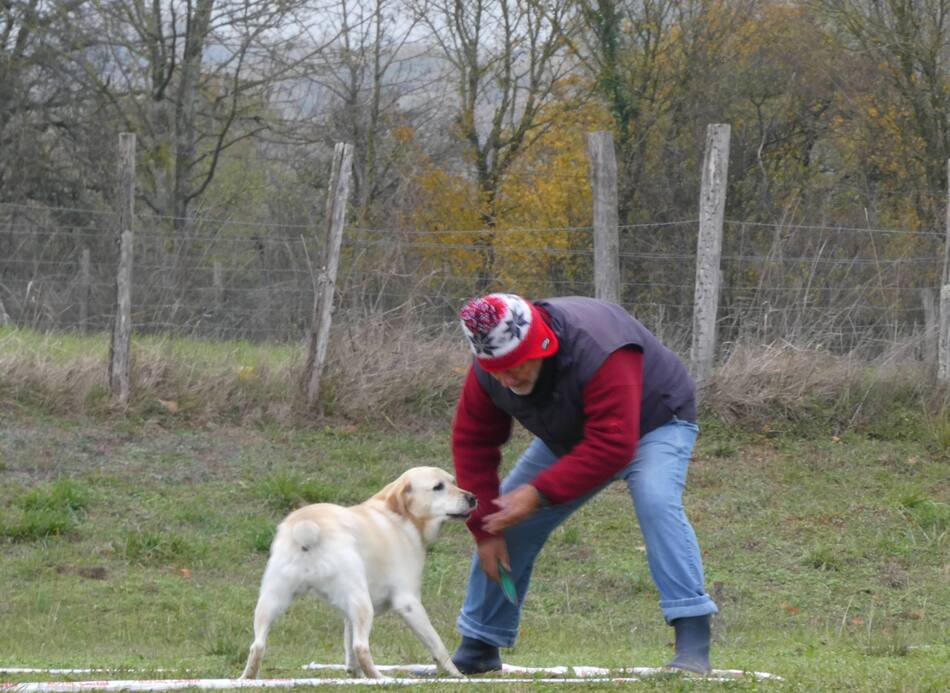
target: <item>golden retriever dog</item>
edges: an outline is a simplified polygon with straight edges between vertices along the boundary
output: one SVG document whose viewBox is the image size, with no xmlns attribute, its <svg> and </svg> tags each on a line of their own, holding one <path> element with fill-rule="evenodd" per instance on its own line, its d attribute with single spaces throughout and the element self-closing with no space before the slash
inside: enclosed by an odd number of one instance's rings
<svg viewBox="0 0 950 693">
<path fill-rule="evenodd" d="M 257 678 L 270 627 L 296 597 L 310 591 L 341 611 L 344 617 L 344 647 L 346 670 L 355 677 L 383 678 L 373 662 L 368 645 L 374 615 L 393 608 L 430 652 L 436 663 L 451 676 L 461 677 L 420 601 L 422 573 L 427 546 L 435 540 L 444 521 L 451 519 L 465 520 L 477 505 L 474 495 L 457 487 L 451 474 L 435 467 L 411 468 L 364 503 L 350 507 L 324 503 L 308 505 L 289 514 L 278 527 L 263 576 L 254 616 L 254 638 L 241 678 Z"/>
</svg>

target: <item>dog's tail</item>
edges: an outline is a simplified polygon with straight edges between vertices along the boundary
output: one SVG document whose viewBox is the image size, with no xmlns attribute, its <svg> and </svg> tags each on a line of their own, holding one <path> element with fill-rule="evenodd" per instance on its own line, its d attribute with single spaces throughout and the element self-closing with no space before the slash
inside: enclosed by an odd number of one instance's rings
<svg viewBox="0 0 950 693">
<path fill-rule="evenodd" d="M 316 546 L 320 538 L 320 529 L 316 522 L 306 519 L 295 523 L 291 528 L 291 536 L 295 544 L 304 552 L 308 551 Z"/>
</svg>

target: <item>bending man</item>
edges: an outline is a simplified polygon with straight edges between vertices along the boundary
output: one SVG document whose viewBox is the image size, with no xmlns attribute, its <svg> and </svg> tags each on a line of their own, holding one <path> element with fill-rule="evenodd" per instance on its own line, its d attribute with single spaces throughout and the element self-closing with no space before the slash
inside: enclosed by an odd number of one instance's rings
<svg viewBox="0 0 950 693">
<path fill-rule="evenodd" d="M 551 532 L 613 479 L 626 482 L 646 545 L 649 570 L 660 594 L 660 607 L 666 622 L 675 628 L 676 654 L 667 666 L 697 673 L 709 673 L 710 617 L 719 610 L 706 592 L 699 546 L 681 503 L 690 457 L 697 433 L 695 387 L 682 361 L 621 307 L 585 297 L 554 298 L 531 303 L 514 294 L 491 294 L 469 301 L 460 312 L 462 327 L 474 354 L 453 422 L 452 447 L 458 485 L 478 495 L 478 506 L 468 525 L 477 543 L 465 601 L 456 624 L 463 638 L 452 660 L 463 674 L 481 673 L 501 669 L 499 647 L 511 647 L 516 640 L 521 612 L 536 558 Z M 536 436 L 505 480 L 499 484 L 500 449 L 510 436 L 513 418 Z M 508 603 L 499 584 L 498 563 L 510 571 L 517 590 L 517 604 Z"/>
</svg>

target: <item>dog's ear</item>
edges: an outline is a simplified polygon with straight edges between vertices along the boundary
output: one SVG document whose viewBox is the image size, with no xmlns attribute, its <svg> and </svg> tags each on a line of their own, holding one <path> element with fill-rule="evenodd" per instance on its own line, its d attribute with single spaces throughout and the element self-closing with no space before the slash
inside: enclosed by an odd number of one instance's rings
<svg viewBox="0 0 950 693">
<path fill-rule="evenodd" d="M 412 490 L 411 481 L 406 478 L 395 485 L 385 500 L 388 509 L 402 516 L 409 516 L 409 511 L 408 506 Z"/>
</svg>

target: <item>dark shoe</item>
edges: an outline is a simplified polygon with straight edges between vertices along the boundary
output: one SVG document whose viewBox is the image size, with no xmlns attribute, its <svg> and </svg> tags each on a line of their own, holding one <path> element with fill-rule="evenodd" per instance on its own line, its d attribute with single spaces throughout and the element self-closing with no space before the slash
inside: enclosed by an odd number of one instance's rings
<svg viewBox="0 0 950 693">
<path fill-rule="evenodd" d="M 452 661 L 462 674 L 469 675 L 501 670 L 502 666 L 498 647 L 489 644 L 476 639 L 463 636 L 458 648 L 452 657 Z"/>
<path fill-rule="evenodd" d="M 710 615 L 676 619 L 671 622 L 675 629 L 676 643 L 676 653 L 673 659 L 667 664 L 668 668 L 679 669 L 698 674 L 709 674 L 711 670 L 709 654 L 711 640 Z"/>
</svg>

